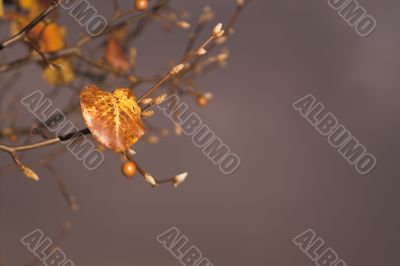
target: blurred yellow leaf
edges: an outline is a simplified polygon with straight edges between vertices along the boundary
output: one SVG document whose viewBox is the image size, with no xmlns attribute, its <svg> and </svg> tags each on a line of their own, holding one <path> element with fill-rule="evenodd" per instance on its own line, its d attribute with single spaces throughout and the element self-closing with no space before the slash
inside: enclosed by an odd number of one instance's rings
<svg viewBox="0 0 400 266">
<path fill-rule="evenodd" d="M 38 23 L 29 31 L 27 35 L 30 41 L 34 43 L 40 50 L 40 51 L 45 53 L 58 51 L 66 47 L 65 42 L 66 28 L 51 20 L 49 21 L 43 21 Z M 28 12 L 19 12 L 11 14 L 9 19 L 12 21 L 11 26 L 11 33 L 15 35 L 31 22 L 37 15 L 50 5 L 52 0 L 19 0 L 19 6 Z M 61 66 L 58 69 L 53 66 L 45 66 L 43 72 L 43 77 L 50 85 L 55 86 L 65 85 L 72 81 L 75 77 L 72 64 L 69 59 L 59 59 L 52 62 L 55 65 Z"/>
<path fill-rule="evenodd" d="M 67 84 L 73 80 L 75 76 L 73 69 L 72 63 L 69 59 L 61 58 L 51 62 L 59 67 L 48 66 L 44 68 L 43 75 L 44 79 L 51 85 L 54 86 L 59 86 Z"/>
<path fill-rule="evenodd" d="M 29 31 L 28 36 L 30 40 L 37 44 L 38 47 L 44 52 L 52 52 L 61 49 L 65 47 L 65 33 L 66 29 L 53 21 L 43 21 L 38 23 Z M 51 1 L 47 0 L 19 0 L 19 4 L 21 8 L 29 12 L 20 12 L 13 14 L 10 18 L 12 22 L 11 25 L 11 32 L 14 36 L 16 34 L 26 26 L 42 11 L 48 6 L 49 6 Z"/>
<path fill-rule="evenodd" d="M 109 64 L 114 68 L 121 71 L 128 71 L 130 67 L 129 59 L 123 49 L 123 43 L 125 39 L 128 32 L 128 27 L 123 27 L 110 34 L 108 37 L 105 50 L 105 58 L 108 64 Z"/>
<path fill-rule="evenodd" d="M 96 140 L 100 143 L 116 152 L 122 152 L 128 150 L 130 146 L 136 143 L 144 135 L 144 126 L 141 117 L 141 110 L 137 103 L 135 98 L 131 93 L 129 89 L 123 88 L 119 88 L 111 93 L 98 88 L 94 85 L 89 85 L 84 88 L 80 95 L 80 101 L 83 117 L 87 126 Z"/>
<path fill-rule="evenodd" d="M 28 11 L 30 16 L 35 16 L 39 14 L 43 9 L 45 7 L 44 3 L 45 5 L 44 1 L 38 0 L 19 0 L 19 6 L 23 9 L 27 10 Z"/>
<path fill-rule="evenodd" d="M 0 0 L 0 17 L 3 17 L 4 15 L 4 5 L 3 0 Z"/>
<path fill-rule="evenodd" d="M 121 40 L 119 38 L 115 37 L 110 37 L 107 41 L 107 42 L 105 50 L 105 56 L 107 63 L 117 70 L 120 70 L 125 72 L 129 70 L 130 66 L 129 61 L 127 57 L 124 53 Z"/>
<path fill-rule="evenodd" d="M 61 49 L 65 47 L 64 34 L 65 36 L 65 28 L 54 23 L 46 25 L 44 23 L 40 23 L 30 31 L 29 36 L 32 40 L 36 41 L 43 52 L 53 52 Z"/>
</svg>

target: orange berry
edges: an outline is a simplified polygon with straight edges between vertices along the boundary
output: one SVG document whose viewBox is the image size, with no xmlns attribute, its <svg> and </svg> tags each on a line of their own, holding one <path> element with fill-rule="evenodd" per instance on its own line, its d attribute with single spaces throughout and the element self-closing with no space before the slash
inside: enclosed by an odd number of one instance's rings
<svg viewBox="0 0 400 266">
<path fill-rule="evenodd" d="M 204 107 L 207 106 L 208 102 L 207 96 L 206 98 L 203 94 L 199 94 L 197 97 L 197 103 L 200 107 Z"/>
<path fill-rule="evenodd" d="M 9 137 L 10 141 L 12 141 L 14 144 L 17 140 L 17 135 L 15 134 L 11 134 Z"/>
<path fill-rule="evenodd" d="M 149 4 L 148 1 L 149 0 L 136 0 L 135 3 L 135 8 L 140 11 L 142 11 L 147 9 Z"/>
<path fill-rule="evenodd" d="M 131 179 L 136 174 L 137 168 L 135 163 L 130 161 L 126 161 L 122 166 L 122 172 L 126 177 Z"/>
</svg>

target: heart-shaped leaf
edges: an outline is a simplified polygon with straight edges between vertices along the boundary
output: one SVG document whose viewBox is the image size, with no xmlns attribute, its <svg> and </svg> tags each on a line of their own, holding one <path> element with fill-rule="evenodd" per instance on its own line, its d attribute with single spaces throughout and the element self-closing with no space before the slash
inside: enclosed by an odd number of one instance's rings
<svg viewBox="0 0 400 266">
<path fill-rule="evenodd" d="M 96 140 L 100 143 L 116 152 L 122 152 L 128 150 L 129 147 L 137 142 L 144 135 L 144 126 L 141 117 L 141 110 L 137 103 L 135 98 L 131 93 L 129 89 L 123 88 L 119 88 L 111 93 L 100 89 L 94 85 L 89 85 L 83 89 L 80 95 L 80 100 L 83 117 L 87 126 Z"/>
</svg>

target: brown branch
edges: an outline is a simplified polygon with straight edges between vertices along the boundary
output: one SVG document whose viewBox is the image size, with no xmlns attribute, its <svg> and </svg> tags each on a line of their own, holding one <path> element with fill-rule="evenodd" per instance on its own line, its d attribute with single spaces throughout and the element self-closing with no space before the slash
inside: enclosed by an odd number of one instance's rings
<svg viewBox="0 0 400 266">
<path fill-rule="evenodd" d="M 97 36 L 93 37 L 94 36 L 87 35 L 83 37 L 77 42 L 77 46 L 80 47 L 86 44 L 92 40 L 103 36 L 109 34 L 109 33 L 122 28 L 126 26 L 130 25 L 147 17 L 157 12 L 161 8 L 167 4 L 170 0 L 159 0 L 159 2 L 151 8 L 150 9 L 132 17 L 126 20 L 113 24 L 109 25 L 104 29 L 102 33 Z M 122 17 L 126 14 L 121 14 Z M 114 21 L 118 18 L 113 18 Z"/>
<path fill-rule="evenodd" d="M 55 180 L 60 191 L 68 205 L 69 208 L 73 211 L 78 211 L 79 208 L 77 203 L 75 197 L 70 194 L 64 182 L 61 177 L 60 177 L 56 171 L 51 165 L 47 163 L 45 167 L 49 171 L 51 175 Z"/>
<path fill-rule="evenodd" d="M 233 33 L 233 29 L 240 15 L 244 9 L 250 1 L 251 0 L 239 0 L 236 8 L 234 12 L 227 25 L 226 30 L 223 35 L 222 37 L 226 36 Z M 218 44 L 216 43 L 212 43 L 208 49 L 208 51 L 212 51 Z M 199 60 L 195 60 L 193 64 L 197 64 Z"/>
<path fill-rule="evenodd" d="M 32 56 L 28 56 L 6 64 L 0 65 L 0 73 L 6 72 L 31 63 L 37 62 L 41 62 L 43 58 L 41 57 L 44 56 L 50 61 L 63 57 L 67 57 L 79 54 L 80 50 L 76 47 L 70 47 L 58 51 L 52 52 L 45 52 L 47 53 L 42 52 L 42 55 L 37 54 Z"/>
<path fill-rule="evenodd" d="M 139 165 L 136 161 L 132 159 L 130 155 L 126 154 L 125 155 L 129 161 L 133 162 L 135 164 L 138 171 L 143 177 L 147 183 L 148 183 L 154 188 L 162 184 L 170 183 L 174 185 L 174 187 L 178 187 L 187 177 L 187 173 L 183 173 L 175 176 L 171 178 L 160 180 L 155 179 L 152 175 Z"/>
<path fill-rule="evenodd" d="M 7 152 L 11 157 L 15 163 L 18 168 L 28 177 L 34 180 L 39 180 L 39 178 L 35 172 L 34 172 L 28 167 L 21 162 L 17 154 L 19 152 L 31 150 L 49 146 L 60 143 L 67 140 L 74 139 L 86 134 L 90 134 L 90 132 L 87 128 L 77 132 L 73 132 L 66 135 L 51 139 L 42 141 L 32 144 L 14 147 L 0 144 L 0 151 Z"/>
<path fill-rule="evenodd" d="M 140 80 L 138 77 L 137 77 L 126 72 L 120 71 L 106 64 L 102 64 L 88 57 L 81 54 L 78 54 L 77 57 L 86 63 L 91 65 L 99 69 L 101 69 L 105 71 L 110 72 L 118 76 L 122 77 L 135 84 L 141 81 Z"/>
<path fill-rule="evenodd" d="M 34 51 L 36 51 L 46 64 L 50 66 L 51 67 L 55 68 L 60 69 L 60 66 L 57 65 L 50 61 L 37 45 L 31 40 L 27 37 L 23 38 L 23 39 L 25 43 L 26 42 Z"/>
<path fill-rule="evenodd" d="M 220 37 L 225 32 L 222 30 L 222 26 L 223 25 L 219 24 L 215 27 L 213 34 L 205 41 L 201 44 L 199 48 L 190 53 L 182 60 L 180 64 L 177 65 L 170 70 L 168 74 L 167 74 L 156 84 L 144 94 L 139 98 L 138 103 L 139 103 L 150 96 L 155 92 L 163 85 L 173 77 L 179 74 L 184 68 L 187 63 L 193 59 L 198 56 L 199 57 L 205 54 L 206 52 L 206 48 L 211 42 Z"/>
</svg>

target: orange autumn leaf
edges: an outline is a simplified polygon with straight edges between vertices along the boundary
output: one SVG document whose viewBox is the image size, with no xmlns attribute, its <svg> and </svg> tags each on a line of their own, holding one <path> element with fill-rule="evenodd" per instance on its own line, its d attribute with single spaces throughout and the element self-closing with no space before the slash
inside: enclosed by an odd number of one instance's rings
<svg viewBox="0 0 400 266">
<path fill-rule="evenodd" d="M 112 37 L 108 39 L 105 50 L 105 58 L 107 62 L 107 63 L 117 70 L 125 71 L 125 72 L 129 70 L 130 66 L 127 56 L 124 53 L 121 40 L 115 37 Z"/>
<path fill-rule="evenodd" d="M 53 52 L 61 49 L 65 47 L 65 35 L 66 29 L 63 27 L 53 22 L 53 23 L 48 24 L 41 22 L 34 27 L 29 31 L 28 36 L 30 40 L 37 44 L 40 49 L 44 52 Z M 31 18 L 27 16 L 23 16 L 19 14 L 15 14 L 9 19 L 12 19 L 11 32 L 14 36 L 16 34 L 31 22 Z"/>
<path fill-rule="evenodd" d="M 21 8 L 26 10 L 28 11 L 30 16 L 32 17 L 37 15 L 51 4 L 51 0 L 19 0 L 18 3 Z"/>
<path fill-rule="evenodd" d="M 42 52 L 54 52 L 65 48 L 65 28 L 53 22 L 49 23 L 40 22 L 28 32 L 28 38 L 36 45 L 37 45 Z M 60 58 L 51 62 L 59 67 L 56 67 L 48 65 L 43 67 L 43 77 L 51 86 L 58 86 L 67 84 L 74 80 L 75 76 L 71 60 L 68 58 Z M 23 16 L 19 14 L 14 14 L 11 26 L 12 35 L 18 33 L 20 30 L 31 22 L 31 18 L 28 16 Z"/>
<path fill-rule="evenodd" d="M 54 52 L 62 49 L 66 46 L 65 42 L 66 28 L 52 21 L 58 16 L 55 12 L 52 16 L 49 16 L 50 20 L 42 21 L 38 23 L 29 31 L 27 35 L 30 41 L 40 49 L 40 51 L 45 53 Z M 11 26 L 11 31 L 14 36 L 16 34 L 35 19 L 35 17 L 51 4 L 51 0 L 19 0 L 18 2 L 20 7 L 27 12 L 24 12 L 12 14 L 9 19 L 12 21 Z M 70 59 L 61 58 L 53 61 L 53 65 L 47 65 L 43 67 L 43 77 L 51 86 L 58 86 L 67 84 L 75 78 L 73 67 Z M 54 67 L 55 64 L 59 67 Z"/>
<path fill-rule="evenodd" d="M 130 146 L 136 143 L 144 135 L 144 126 L 141 117 L 141 110 L 137 103 L 135 98 L 131 93 L 129 89 L 123 88 L 119 88 L 111 93 L 98 88 L 94 85 L 89 85 L 84 88 L 80 95 L 80 102 L 84 121 L 94 137 L 97 141 L 115 152 L 122 152 L 128 150 Z"/>
<path fill-rule="evenodd" d="M 53 23 L 46 25 L 44 23 L 40 23 L 35 27 L 33 28 L 29 34 L 29 37 L 34 40 L 37 41 L 39 46 L 43 52 L 53 52 L 61 49 L 65 47 L 64 34 L 65 36 L 65 28 L 60 26 L 55 23 Z"/>
<path fill-rule="evenodd" d="M 19 0 L 18 2 L 20 7 L 25 10 L 29 11 L 29 12 L 31 16 L 35 16 L 40 13 L 41 9 L 42 9 L 41 2 L 37 0 Z"/>
<path fill-rule="evenodd" d="M 40 49 L 44 52 L 52 52 L 61 49 L 65 47 L 65 28 L 51 21 L 43 21 L 38 23 L 29 31 L 28 35 L 29 39 L 37 44 Z M 27 11 L 14 14 L 10 19 L 12 20 L 11 29 L 12 34 L 15 35 L 16 34 L 32 21 L 36 18 L 35 17 L 51 4 L 51 0 L 19 0 L 18 2 L 20 7 Z M 57 16 L 54 12 L 54 20 Z"/>
<path fill-rule="evenodd" d="M 3 17 L 4 15 L 4 5 L 3 0 L 0 0 L 0 17 Z"/>
</svg>

